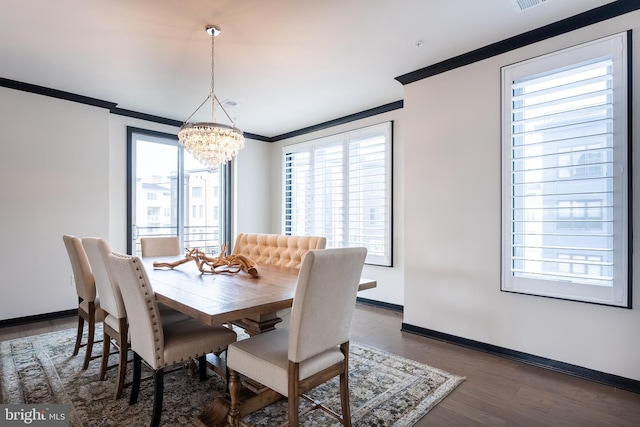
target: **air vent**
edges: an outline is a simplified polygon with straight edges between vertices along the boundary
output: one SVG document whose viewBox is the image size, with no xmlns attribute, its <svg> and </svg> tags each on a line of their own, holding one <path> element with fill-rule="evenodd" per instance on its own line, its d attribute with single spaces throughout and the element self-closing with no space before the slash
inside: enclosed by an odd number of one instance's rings
<svg viewBox="0 0 640 427">
<path fill-rule="evenodd" d="M 550 0 L 511 0 L 513 5 L 515 8 L 517 12 L 521 12 L 542 4 Z"/>
<path fill-rule="evenodd" d="M 230 107 L 235 107 L 240 104 L 237 103 L 237 102 L 230 100 L 227 99 L 222 101 L 221 104 L 223 107 L 232 108 Z"/>
</svg>

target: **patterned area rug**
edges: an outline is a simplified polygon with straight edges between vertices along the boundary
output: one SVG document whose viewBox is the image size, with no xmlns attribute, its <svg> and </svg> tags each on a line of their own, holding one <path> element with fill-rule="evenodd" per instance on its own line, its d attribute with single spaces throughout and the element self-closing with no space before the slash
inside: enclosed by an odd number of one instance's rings
<svg viewBox="0 0 640 427">
<path fill-rule="evenodd" d="M 8 341 L 0 343 L 0 403 L 57 404 L 70 405 L 70 426 L 144 426 L 150 423 L 153 398 L 153 380 L 143 381 L 138 403 L 132 406 L 128 405 L 129 386 L 125 387 L 125 396 L 117 401 L 113 400 L 116 369 L 109 369 L 106 381 L 98 381 L 100 359 L 92 360 L 87 371 L 81 370 L 84 353 L 84 347 L 78 356 L 71 357 L 75 336 L 75 329 L 68 330 Z M 412 426 L 465 379 L 464 378 L 366 346 L 351 342 L 350 359 L 350 394 L 353 426 Z M 207 407 L 214 397 L 222 395 L 225 389 L 224 381 L 211 372 L 207 381 L 199 382 L 197 376 L 189 375 L 187 368 L 165 375 L 164 407 L 162 417 L 162 426 L 192 426 L 203 409 Z M 287 404 L 282 400 L 244 418 L 254 426 L 275 426 L 286 420 Z M 337 378 L 311 391 L 310 396 L 340 411 Z M 300 420 L 303 426 L 331 426 L 340 424 L 317 409 Z M 94 355 L 100 355 L 101 344 L 94 345 Z M 131 365 L 129 365 L 127 383 L 131 381 Z M 116 362 L 116 355 L 111 355 L 110 365 Z M 143 377 L 151 373 L 143 369 Z M 96 336 L 102 336 L 100 328 Z"/>
</svg>

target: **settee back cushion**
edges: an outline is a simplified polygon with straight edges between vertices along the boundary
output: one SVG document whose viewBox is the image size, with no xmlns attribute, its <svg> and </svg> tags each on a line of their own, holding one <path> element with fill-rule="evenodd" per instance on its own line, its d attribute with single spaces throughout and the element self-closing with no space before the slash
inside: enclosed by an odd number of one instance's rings
<svg viewBox="0 0 640 427">
<path fill-rule="evenodd" d="M 317 236 L 293 236 L 273 234 L 249 233 L 239 233 L 236 240 L 232 253 L 236 255 L 240 254 L 248 257 L 259 264 L 267 264 L 286 267 L 300 268 L 303 256 L 310 250 L 325 249 L 326 245 L 326 238 Z"/>
</svg>

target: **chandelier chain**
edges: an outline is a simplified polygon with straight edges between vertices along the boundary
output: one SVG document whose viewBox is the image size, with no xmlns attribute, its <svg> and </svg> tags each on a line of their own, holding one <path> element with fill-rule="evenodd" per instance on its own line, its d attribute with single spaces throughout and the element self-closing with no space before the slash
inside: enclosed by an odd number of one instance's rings
<svg viewBox="0 0 640 427">
<path fill-rule="evenodd" d="M 210 171 L 215 171 L 219 166 L 232 160 L 244 146 L 244 136 L 241 130 L 237 129 L 234 122 L 214 93 L 215 75 L 215 44 L 214 39 L 216 35 L 220 34 L 220 28 L 210 25 L 206 29 L 208 34 L 212 37 L 211 46 L 211 92 L 200 105 L 183 124 L 178 133 L 178 141 L 192 156 L 208 167 Z M 201 107 L 211 98 L 213 122 L 209 123 L 205 122 L 189 123 L 190 120 Z M 231 125 L 216 123 L 216 102 L 230 121 Z"/>
<path fill-rule="evenodd" d="M 214 72 L 215 68 L 215 37 L 216 37 L 213 33 L 211 36 L 211 92 L 212 114 L 213 122 L 216 122 L 216 116 L 215 95 L 214 87 L 215 83 L 215 76 Z"/>
</svg>

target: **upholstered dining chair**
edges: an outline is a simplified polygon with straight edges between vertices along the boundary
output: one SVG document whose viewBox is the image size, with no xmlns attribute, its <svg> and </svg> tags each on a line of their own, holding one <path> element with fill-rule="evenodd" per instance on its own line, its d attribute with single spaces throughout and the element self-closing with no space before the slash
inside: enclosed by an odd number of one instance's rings
<svg viewBox="0 0 640 427">
<path fill-rule="evenodd" d="M 112 252 L 110 244 L 104 239 L 90 237 L 82 239 L 82 243 L 93 271 L 97 290 L 101 300 L 102 307 L 105 312 L 105 317 L 103 323 L 103 345 L 102 360 L 99 377 L 102 382 L 105 378 L 110 349 L 111 340 L 114 340 L 118 349 L 118 374 L 116 384 L 115 399 L 120 398 L 123 392 L 124 380 L 126 372 L 128 346 L 128 327 L 126 313 L 123 300 L 119 290 L 111 278 L 107 263 L 107 255 Z"/>
<path fill-rule="evenodd" d="M 105 379 L 111 344 L 113 340 L 118 350 L 118 373 L 116 382 L 115 399 L 121 398 L 123 391 L 127 365 L 127 353 L 129 348 L 127 315 L 122 297 L 117 282 L 113 279 L 108 261 L 108 255 L 113 251 L 107 239 L 88 237 L 82 239 L 82 243 L 93 272 L 96 288 L 100 298 L 101 306 L 105 313 L 103 324 L 103 343 L 102 360 L 99 377 L 101 381 Z M 160 306 L 161 319 L 164 324 L 189 319 L 190 317 L 167 307 Z"/>
<path fill-rule="evenodd" d="M 92 352 L 93 348 L 96 323 L 102 322 L 105 316 L 104 310 L 100 306 L 92 270 L 80 238 L 72 235 L 64 234 L 63 239 L 71 263 L 78 300 L 78 324 L 76 340 L 72 356 L 76 356 L 79 352 L 80 347 L 86 347 L 86 351 L 82 369 L 86 370 L 92 357 Z M 88 325 L 88 338 L 85 344 L 81 344 L 85 320 Z"/>
<path fill-rule="evenodd" d="M 221 326 L 208 326 L 194 319 L 166 324 L 158 321 L 160 314 L 148 276 L 142 263 L 138 257 L 114 253 L 108 255 L 109 262 L 114 280 L 117 282 L 123 298 L 128 319 L 131 344 L 131 349 L 134 353 L 133 383 L 129 403 L 130 405 L 137 402 L 140 388 L 142 361 L 154 372 L 154 402 L 151 426 L 159 426 L 163 402 L 164 376 L 164 368 L 198 358 L 199 364 L 200 380 L 206 379 L 206 354 L 210 353 L 219 354 L 238 338 L 234 330 Z"/>
<path fill-rule="evenodd" d="M 175 235 L 170 237 L 143 237 L 140 239 L 141 247 L 141 254 L 143 257 L 164 256 L 176 256 L 182 253 L 180 246 L 179 238 Z"/>
<path fill-rule="evenodd" d="M 348 376 L 348 364 L 351 321 L 355 305 L 357 291 L 366 253 L 366 248 L 342 248 L 314 251 L 309 251 L 302 262 L 294 298 L 289 328 L 272 330 L 229 345 L 227 352 L 227 366 L 229 370 L 229 388 L 231 403 L 228 421 L 233 426 L 239 425 L 242 412 L 240 398 L 240 374 L 252 379 L 288 398 L 288 414 L 289 426 L 294 427 L 299 423 L 299 398 L 312 388 L 336 376 L 340 377 L 341 416 L 322 405 L 317 406 L 337 417 L 344 426 L 351 426 L 349 399 Z"/>
</svg>

